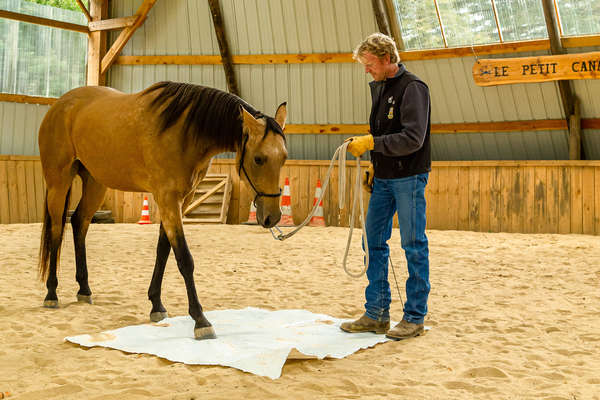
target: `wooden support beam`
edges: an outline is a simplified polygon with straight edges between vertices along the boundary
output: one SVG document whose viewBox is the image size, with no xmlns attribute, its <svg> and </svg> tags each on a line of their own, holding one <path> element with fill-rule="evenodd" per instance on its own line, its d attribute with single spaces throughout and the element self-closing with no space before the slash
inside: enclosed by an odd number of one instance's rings
<svg viewBox="0 0 600 400">
<path fill-rule="evenodd" d="M 600 130 L 600 118 L 592 118 L 588 119 L 582 119 L 581 121 L 581 125 L 582 129 L 589 129 Z"/>
<path fill-rule="evenodd" d="M 220 3 L 219 0 L 208 0 L 214 27 L 219 46 L 227 83 L 228 91 L 239 96 L 240 92 L 237 83 L 233 66 L 232 58 L 229 50 L 229 46 L 221 13 Z"/>
<path fill-rule="evenodd" d="M 50 105 L 54 104 L 57 100 L 56 98 L 22 95 L 4 93 L 0 93 L 0 102 L 9 102 L 29 104 Z"/>
<path fill-rule="evenodd" d="M 369 124 L 286 124 L 284 131 L 287 135 L 288 133 L 292 134 L 365 134 L 369 132 Z"/>
<path fill-rule="evenodd" d="M 404 61 L 457 58 L 462 57 L 470 57 L 486 55 L 539 51 L 547 51 L 550 47 L 548 39 L 520 42 L 506 42 L 498 44 L 441 49 L 413 51 L 400 51 L 400 57 Z M 313 53 L 309 54 L 280 54 L 258 55 L 233 55 L 232 64 L 262 65 L 267 64 L 303 64 L 326 63 L 354 63 L 351 53 Z M 125 65 L 158 65 L 162 64 L 177 65 L 216 65 L 222 63 L 222 58 L 217 55 L 211 55 L 159 56 L 119 56 L 115 63 Z M 578 38 L 563 38 L 563 45 L 570 48 L 579 47 L 600 46 L 600 34 Z"/>
<path fill-rule="evenodd" d="M 574 102 L 574 113 L 570 116 L 569 129 L 569 160 L 581 160 L 582 147 L 581 142 L 581 126 L 580 109 L 580 105 L 579 101 L 575 95 Z"/>
<path fill-rule="evenodd" d="M 74 31 L 87 34 L 90 32 L 87 26 L 65 22 L 39 17 L 23 14 L 13 12 L 4 10 L 0 10 L 0 18 L 4 18 L 29 23 L 57 28 Z"/>
<path fill-rule="evenodd" d="M 395 6 L 393 0 L 383 0 L 384 2 L 386 14 L 388 18 L 389 26 L 391 34 L 395 41 L 397 47 L 399 51 L 404 51 L 405 47 L 399 25 Z"/>
<path fill-rule="evenodd" d="M 127 27 L 122 31 L 106 54 L 103 58 L 101 64 L 101 73 L 105 74 L 108 69 L 114 62 L 121 51 L 138 28 L 142 25 L 145 20 L 147 15 L 157 0 L 144 0 L 136 12 L 136 19 L 133 25 Z"/>
<path fill-rule="evenodd" d="M 324 63 L 354 63 L 351 53 L 323 53 L 319 54 L 282 54 L 260 55 L 235 55 L 231 57 L 233 64 L 258 65 L 279 64 L 301 64 Z M 121 56 L 116 60 L 116 64 L 129 65 L 218 65 L 223 63 L 222 57 L 218 55 L 183 55 L 181 56 Z"/>
<path fill-rule="evenodd" d="M 565 52 L 561 40 L 557 17 L 555 13 L 554 2 L 553 0 L 542 0 L 543 9 L 546 23 L 547 30 L 550 42 L 550 49 L 552 54 L 564 54 Z M 558 81 L 559 90 L 565 114 L 565 118 L 568 120 L 573 113 L 574 109 L 573 95 L 569 80 Z"/>
<path fill-rule="evenodd" d="M 90 33 L 88 38 L 87 83 L 88 86 L 104 86 L 106 82 L 106 74 L 101 71 L 101 61 L 106 51 L 107 37 L 106 31 L 96 31 Z M 107 17 L 108 13 L 108 2 L 103 0 L 89 0 L 90 10 L 90 15 L 93 22 L 99 21 Z"/>
<path fill-rule="evenodd" d="M 566 130 L 568 129 L 566 121 L 561 119 L 551 119 L 547 120 L 534 120 L 512 121 L 490 122 L 461 123 L 439 124 L 432 124 L 431 133 L 472 133 L 495 132 L 509 132 L 532 131 L 545 131 Z"/>
<path fill-rule="evenodd" d="M 388 21 L 387 14 L 384 7 L 383 0 L 372 0 L 372 5 L 379 32 L 391 37 L 391 32 Z"/>
<path fill-rule="evenodd" d="M 81 0 L 76 0 L 77 3 L 89 22 L 93 21 L 89 12 Z"/>
<path fill-rule="evenodd" d="M 431 129 L 431 134 L 466 133 L 499 132 L 540 131 L 568 130 L 567 121 L 560 119 L 552 119 L 550 120 L 535 120 L 513 121 L 491 122 L 459 123 L 432 124 Z M 364 134 L 369 132 L 369 124 L 287 124 L 285 128 L 285 133 L 298 134 Z"/>
<path fill-rule="evenodd" d="M 561 40 L 563 47 L 567 48 L 584 47 L 596 47 L 600 46 L 600 35 L 585 35 L 587 36 L 571 37 L 563 37 Z"/>
<path fill-rule="evenodd" d="M 96 21 L 91 21 L 88 25 L 90 31 L 92 32 L 106 30 L 111 30 L 122 29 L 128 27 L 133 26 L 137 19 L 137 16 L 128 16 L 130 17 L 125 17 Z"/>
</svg>

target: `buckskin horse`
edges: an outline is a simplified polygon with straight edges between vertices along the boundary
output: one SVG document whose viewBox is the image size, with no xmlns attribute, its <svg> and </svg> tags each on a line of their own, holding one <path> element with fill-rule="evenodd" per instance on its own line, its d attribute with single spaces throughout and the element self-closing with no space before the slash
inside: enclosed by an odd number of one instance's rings
<svg viewBox="0 0 600 400">
<path fill-rule="evenodd" d="M 152 306 L 149 319 L 156 322 L 168 317 L 167 312 L 161 301 L 161 286 L 167 258 L 173 248 L 179 271 L 184 278 L 189 304 L 189 313 L 195 322 L 194 335 L 196 339 L 216 338 L 214 329 L 204 315 L 197 294 L 193 277 L 194 263 L 184 235 L 182 224 L 182 212 L 193 199 L 194 189 L 207 173 L 212 157 L 221 152 L 236 152 L 236 167 L 241 178 L 254 191 L 258 222 L 264 227 L 273 227 L 280 219 L 280 171 L 287 157 L 287 152 L 283 130 L 287 115 L 286 102 L 278 107 L 274 118 L 263 115 L 237 96 L 212 88 L 177 82 L 159 82 L 138 93 L 128 94 L 106 87 L 83 87 L 71 90 L 56 101 L 46 114 L 39 131 L 39 150 L 46 186 L 45 202 L 39 261 L 39 277 L 46 282 L 47 294 L 43 303 L 45 307 L 58 308 L 57 271 L 72 182 L 76 174 L 82 178 L 82 196 L 71 219 L 76 261 L 76 279 L 79 284 L 78 301 L 92 303 L 91 291 L 88 282 L 85 239 L 92 216 L 102 203 L 107 188 L 127 191 L 152 193 L 158 206 L 161 218 L 155 266 L 148 293 Z"/>
</svg>

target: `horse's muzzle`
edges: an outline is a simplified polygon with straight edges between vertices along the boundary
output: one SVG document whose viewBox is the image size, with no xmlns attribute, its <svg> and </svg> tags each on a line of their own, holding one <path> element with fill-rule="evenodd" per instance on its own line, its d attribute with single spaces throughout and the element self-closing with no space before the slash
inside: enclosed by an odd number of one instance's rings
<svg viewBox="0 0 600 400">
<path fill-rule="evenodd" d="M 279 207 L 279 199 L 270 199 L 265 201 L 265 199 L 260 199 L 256 202 L 257 210 L 257 221 L 262 227 L 267 228 L 271 228 L 275 226 L 280 220 L 282 215 L 281 210 Z"/>
<path fill-rule="evenodd" d="M 259 223 L 265 228 L 271 228 L 273 227 L 280 221 L 281 217 L 281 211 L 276 212 L 278 213 L 274 213 L 268 214 L 262 218 L 259 215 L 258 219 Z M 257 215 L 258 217 L 258 212 Z"/>
</svg>

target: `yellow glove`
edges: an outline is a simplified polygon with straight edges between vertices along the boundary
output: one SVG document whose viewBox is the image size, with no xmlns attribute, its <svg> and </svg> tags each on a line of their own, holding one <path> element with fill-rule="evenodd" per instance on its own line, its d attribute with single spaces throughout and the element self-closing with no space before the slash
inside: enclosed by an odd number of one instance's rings
<svg viewBox="0 0 600 400">
<path fill-rule="evenodd" d="M 372 193 L 373 189 L 374 169 L 372 162 L 367 169 L 363 172 L 363 178 L 362 183 L 364 191 L 365 189 L 368 193 Z"/>
<path fill-rule="evenodd" d="M 356 157 L 359 157 L 365 153 L 365 152 L 374 148 L 374 140 L 371 134 L 361 136 L 357 136 L 347 139 L 346 141 L 351 140 L 346 150 Z"/>
</svg>

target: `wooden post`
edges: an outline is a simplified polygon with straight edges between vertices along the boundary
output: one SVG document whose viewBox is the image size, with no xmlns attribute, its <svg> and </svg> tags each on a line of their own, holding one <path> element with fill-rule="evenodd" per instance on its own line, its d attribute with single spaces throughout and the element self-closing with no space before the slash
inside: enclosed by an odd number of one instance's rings
<svg viewBox="0 0 600 400">
<path fill-rule="evenodd" d="M 66 22 L 58 21 L 51 19 L 13 12 L 4 10 L 0 10 L 0 18 L 4 18 L 28 23 L 46 26 L 68 30 L 87 34 L 90 30 L 84 25 L 75 24 Z"/>
<path fill-rule="evenodd" d="M 225 28 L 223 22 L 219 0 L 208 0 L 210 8 L 216 35 L 219 46 L 229 92 L 239 96 L 240 94 L 234 72 L 232 58 L 229 49 L 228 43 L 225 32 Z"/>
<path fill-rule="evenodd" d="M 565 52 L 561 42 L 560 33 L 554 7 L 553 0 L 543 0 L 542 2 L 545 19 L 550 42 L 551 54 L 564 54 Z M 573 96 L 569 81 L 558 81 L 559 89 L 566 119 L 568 120 L 574 111 Z"/>
<path fill-rule="evenodd" d="M 581 160 L 581 125 L 580 106 L 578 98 L 575 95 L 574 100 L 574 113 L 570 116 L 569 131 L 569 160 Z"/>
<path fill-rule="evenodd" d="M 144 0 L 142 4 L 138 8 L 135 15 L 136 18 L 133 24 L 124 28 L 101 60 L 101 74 L 105 74 L 110 66 L 114 63 L 121 51 L 135 32 L 144 22 L 148 14 L 157 0 Z"/>
<path fill-rule="evenodd" d="M 404 51 L 405 48 L 400 30 L 396 13 L 396 9 L 393 0 L 383 0 L 385 4 L 385 9 L 389 25 L 390 32 L 396 43 L 398 51 Z"/>
<path fill-rule="evenodd" d="M 382 3 L 382 0 L 372 0 L 372 4 L 375 16 L 379 31 L 387 36 L 391 36 L 390 28 L 388 23 L 387 14 Z"/>
<path fill-rule="evenodd" d="M 101 73 L 101 61 L 106 51 L 107 35 L 106 31 L 98 31 L 94 32 L 90 32 L 88 36 L 88 54 L 87 77 L 87 86 L 104 86 L 106 83 L 106 75 Z M 89 10 L 92 21 L 99 21 L 106 18 L 108 14 L 108 1 L 102 0 L 90 0 L 89 5 L 91 10 Z"/>
<path fill-rule="evenodd" d="M 77 3 L 86 17 L 86 19 L 88 20 L 88 24 L 92 19 L 91 16 L 87 9 L 83 3 L 82 0 L 76 0 Z"/>
</svg>

